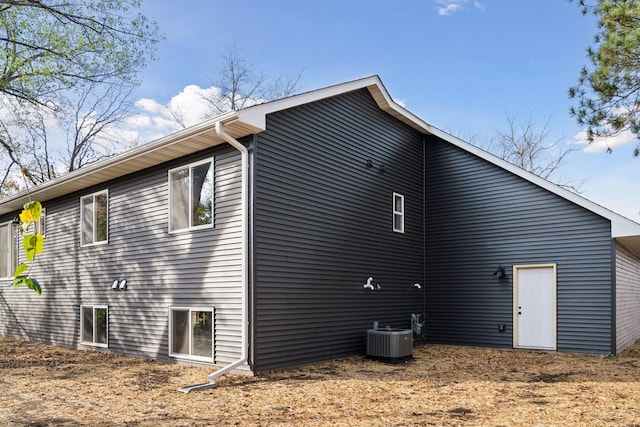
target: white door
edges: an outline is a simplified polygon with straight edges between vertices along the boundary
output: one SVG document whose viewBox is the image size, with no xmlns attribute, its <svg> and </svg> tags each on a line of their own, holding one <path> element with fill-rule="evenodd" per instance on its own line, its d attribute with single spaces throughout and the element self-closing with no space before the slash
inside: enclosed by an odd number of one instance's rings
<svg viewBox="0 0 640 427">
<path fill-rule="evenodd" d="M 514 266 L 514 347 L 519 348 L 546 349 L 556 350 L 556 265 Z"/>
</svg>

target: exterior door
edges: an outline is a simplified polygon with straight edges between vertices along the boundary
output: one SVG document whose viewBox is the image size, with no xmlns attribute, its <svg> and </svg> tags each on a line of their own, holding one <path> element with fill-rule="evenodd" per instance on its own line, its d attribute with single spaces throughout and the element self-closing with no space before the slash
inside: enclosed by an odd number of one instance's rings
<svg viewBox="0 0 640 427">
<path fill-rule="evenodd" d="M 514 266 L 514 347 L 520 348 L 556 350 L 556 264 L 542 265 Z"/>
</svg>

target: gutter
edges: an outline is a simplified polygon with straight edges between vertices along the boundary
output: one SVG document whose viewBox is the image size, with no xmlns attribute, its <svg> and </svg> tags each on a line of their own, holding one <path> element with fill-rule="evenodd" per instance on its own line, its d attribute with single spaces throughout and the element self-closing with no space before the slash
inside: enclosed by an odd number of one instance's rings
<svg viewBox="0 0 640 427">
<path fill-rule="evenodd" d="M 247 362 L 248 355 L 247 351 L 248 345 L 248 312 L 247 308 L 248 278 L 248 255 L 247 206 L 247 202 L 249 191 L 248 166 L 248 149 L 242 144 L 224 131 L 222 121 L 215 122 L 215 131 L 221 138 L 241 153 L 241 222 L 242 226 L 241 239 L 241 262 L 242 266 L 241 275 L 241 280 L 243 288 L 241 295 L 241 355 L 239 359 L 224 367 L 208 375 L 208 382 L 180 387 L 178 390 L 187 393 L 194 391 L 198 391 L 217 387 L 213 380 L 239 367 Z"/>
</svg>

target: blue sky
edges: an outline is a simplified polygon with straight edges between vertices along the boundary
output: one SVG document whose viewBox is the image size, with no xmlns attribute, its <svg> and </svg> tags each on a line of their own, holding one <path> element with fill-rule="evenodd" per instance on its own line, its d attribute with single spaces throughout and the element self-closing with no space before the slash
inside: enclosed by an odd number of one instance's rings
<svg viewBox="0 0 640 427">
<path fill-rule="evenodd" d="M 493 138 L 497 131 L 506 129 L 506 113 L 524 121 L 531 117 L 541 125 L 549 118 L 550 142 L 561 138 L 569 142 L 582 130 L 569 115 L 568 88 L 576 83 L 581 68 L 587 61 L 585 50 L 592 42 L 596 27 L 594 17 L 582 15 L 577 5 L 564 0 L 250 0 L 239 1 L 185 0 L 180 2 L 145 0 L 142 12 L 157 20 L 166 39 L 159 44 L 158 59 L 143 72 L 143 83 L 136 93 L 143 119 L 139 124 L 161 122 L 154 114 L 179 94 L 210 87 L 225 52 L 235 45 L 255 68 L 270 76 L 302 74 L 301 90 L 310 90 L 374 74 L 379 75 L 393 98 L 431 124 L 465 139 L 479 142 Z M 572 154 L 563 170 L 564 176 L 585 181 L 581 195 L 640 222 L 640 160 L 632 157 L 633 143 L 617 145 L 619 141 L 607 141 L 615 149 L 610 155 L 594 146 Z"/>
</svg>

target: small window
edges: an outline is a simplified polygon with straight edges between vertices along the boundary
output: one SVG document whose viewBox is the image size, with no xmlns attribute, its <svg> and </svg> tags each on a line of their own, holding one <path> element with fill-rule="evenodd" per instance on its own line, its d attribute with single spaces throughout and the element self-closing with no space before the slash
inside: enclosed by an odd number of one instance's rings
<svg viewBox="0 0 640 427">
<path fill-rule="evenodd" d="M 393 192 L 393 231 L 395 232 L 404 233 L 404 196 Z"/>
<path fill-rule="evenodd" d="M 102 244 L 107 243 L 108 233 L 108 190 L 103 191 L 88 195 L 81 198 L 81 245 L 84 246 L 96 244 Z"/>
<path fill-rule="evenodd" d="M 214 179 L 213 170 L 213 158 L 205 161 L 196 163 L 169 171 L 169 232 L 202 228 L 209 228 L 213 226 Z"/>
<path fill-rule="evenodd" d="M 0 279 L 5 278 L 12 278 L 17 266 L 17 224 L 14 222 L 9 222 L 0 224 Z"/>
<path fill-rule="evenodd" d="M 211 308 L 170 308 L 169 319 L 169 336 L 170 356 L 186 358 L 205 361 L 213 361 L 214 329 L 214 310 Z"/>
<path fill-rule="evenodd" d="M 82 344 L 90 345 L 100 347 L 108 347 L 108 307 L 105 305 L 81 305 L 81 340 Z"/>
</svg>

